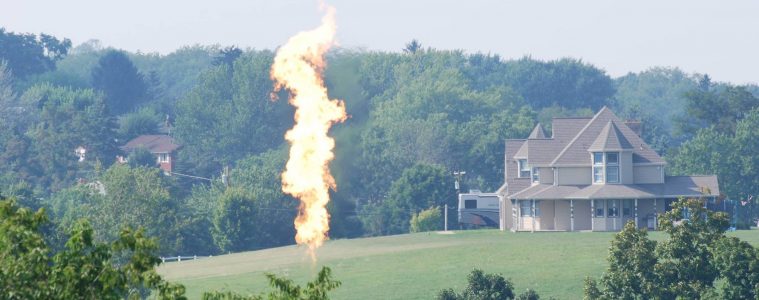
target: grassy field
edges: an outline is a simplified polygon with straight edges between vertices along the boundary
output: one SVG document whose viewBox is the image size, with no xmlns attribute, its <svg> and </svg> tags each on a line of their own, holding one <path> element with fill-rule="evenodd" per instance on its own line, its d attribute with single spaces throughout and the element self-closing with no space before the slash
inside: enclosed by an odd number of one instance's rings
<svg viewBox="0 0 759 300">
<path fill-rule="evenodd" d="M 169 280 L 185 284 L 190 299 L 199 299 L 203 291 L 226 290 L 257 294 L 269 289 L 263 273 L 269 272 L 290 277 L 300 284 L 311 280 L 322 265 L 331 266 L 334 276 L 344 284 L 331 294 L 335 299 L 431 299 L 443 288 L 461 289 L 465 284 L 466 275 L 474 268 L 480 268 L 487 272 L 496 272 L 512 279 L 519 294 L 528 287 L 538 291 L 541 296 L 550 296 L 560 299 L 581 299 L 583 278 L 587 276 L 599 276 L 605 268 L 607 252 L 612 233 L 573 232 L 569 233 L 513 233 L 494 230 L 476 231 L 460 231 L 453 234 L 424 233 L 372 238 L 330 241 L 317 251 L 318 261 L 314 265 L 303 247 L 292 246 L 226 255 L 200 260 L 168 263 L 159 267 L 159 272 Z M 759 247 L 759 230 L 730 233 Z M 663 238 L 662 233 L 651 233 L 654 240 Z"/>
</svg>

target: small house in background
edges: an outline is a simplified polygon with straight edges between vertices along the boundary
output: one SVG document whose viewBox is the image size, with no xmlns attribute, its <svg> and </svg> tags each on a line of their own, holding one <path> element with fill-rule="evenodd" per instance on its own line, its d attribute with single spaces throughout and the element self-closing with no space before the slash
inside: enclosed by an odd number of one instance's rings
<svg viewBox="0 0 759 300">
<path fill-rule="evenodd" d="M 83 146 L 78 146 L 75 150 L 75 155 L 79 158 L 78 161 L 81 162 L 85 161 L 86 155 L 86 148 Z"/>
<path fill-rule="evenodd" d="M 141 135 L 126 143 L 124 146 L 119 148 L 128 154 L 139 148 L 146 148 L 151 154 L 155 155 L 157 163 L 162 170 L 168 173 L 172 172 L 174 167 L 176 156 L 176 152 L 181 146 L 175 143 L 172 137 L 168 135 Z M 122 163 L 126 162 L 125 157 L 119 157 L 118 161 Z"/>
</svg>

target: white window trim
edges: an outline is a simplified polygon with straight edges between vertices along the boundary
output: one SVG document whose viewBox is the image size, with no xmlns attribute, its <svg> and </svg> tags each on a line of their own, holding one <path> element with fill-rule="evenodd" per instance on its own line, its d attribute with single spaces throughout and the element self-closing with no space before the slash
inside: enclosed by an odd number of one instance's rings
<svg viewBox="0 0 759 300">
<path fill-rule="evenodd" d="M 518 168 L 517 173 L 517 178 L 530 178 L 531 180 L 532 171 L 530 167 L 527 159 L 517 159 Z M 522 176 L 523 168 L 524 167 L 525 167 L 527 172 L 528 170 L 530 174 L 527 176 Z"/>
<path fill-rule="evenodd" d="M 158 159 L 158 163 L 170 163 L 171 159 L 169 153 L 157 153 Z M 164 157 L 165 155 L 165 160 L 163 159 Z"/>
</svg>

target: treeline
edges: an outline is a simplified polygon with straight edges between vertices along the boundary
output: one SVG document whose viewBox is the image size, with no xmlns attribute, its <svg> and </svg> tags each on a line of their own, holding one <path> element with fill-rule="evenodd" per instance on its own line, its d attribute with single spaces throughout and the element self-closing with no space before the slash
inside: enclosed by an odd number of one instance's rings
<svg viewBox="0 0 759 300">
<path fill-rule="evenodd" d="M 18 198 L 25 206 L 49 208 L 58 232 L 64 233 L 78 218 L 88 218 L 104 240 L 114 237 L 122 225 L 142 226 L 151 234 L 160 238 L 162 254 L 210 254 L 263 248 L 293 243 L 292 221 L 298 201 L 281 193 L 279 176 L 288 155 L 283 133 L 292 126 L 293 112 L 283 91 L 274 102 L 269 71 L 274 53 L 268 50 L 244 50 L 234 47 L 190 46 L 166 55 L 133 53 L 102 47 L 94 40 L 72 48 L 70 42 L 45 35 L 20 34 L 1 30 L 0 35 L 0 181 L 2 194 Z M 642 120 L 645 140 L 669 159 L 671 174 L 719 174 L 725 196 L 744 200 L 755 194 L 759 175 L 753 160 L 759 158 L 752 135 L 756 126 L 759 87 L 710 82 L 707 75 L 685 74 L 678 69 L 656 68 L 614 79 L 597 67 L 577 59 L 542 61 L 527 57 L 509 61 L 496 55 L 431 49 L 415 41 L 397 53 L 339 49 L 329 53 L 325 81 L 333 98 L 345 99 L 350 119 L 331 130 L 336 139 L 336 157 L 330 166 L 339 187 L 332 194 L 330 235 L 334 238 L 404 233 L 429 221 L 418 219 L 435 213 L 419 213 L 434 207 L 457 206 L 452 171 L 466 171 L 461 190 L 495 191 L 503 182 L 504 139 L 526 137 L 537 121 L 549 127 L 552 116 L 591 115 L 606 104 L 622 117 Z M 212 179 L 208 181 L 165 175 L 155 169 L 149 159 L 130 159 L 130 165 L 114 165 L 119 146 L 140 134 L 169 133 L 183 146 L 178 153 L 177 172 Z M 756 206 L 754 196 L 738 221 L 746 225 L 757 215 L 749 209 Z M 87 148 L 86 158 L 80 162 L 74 151 L 79 145 Z M 222 184 L 221 171 L 229 166 L 228 184 Z"/>
</svg>

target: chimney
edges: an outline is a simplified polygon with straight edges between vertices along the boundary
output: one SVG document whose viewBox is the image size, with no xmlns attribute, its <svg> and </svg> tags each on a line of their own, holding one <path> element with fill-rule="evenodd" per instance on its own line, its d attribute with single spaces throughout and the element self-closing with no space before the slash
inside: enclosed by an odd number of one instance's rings
<svg viewBox="0 0 759 300">
<path fill-rule="evenodd" d="M 640 137 L 642 137 L 642 125 L 640 121 L 638 120 L 628 120 L 624 122 L 626 126 L 627 126 L 635 133 Z"/>
</svg>

